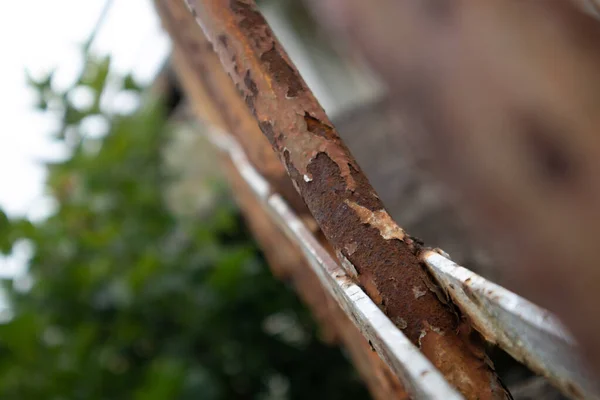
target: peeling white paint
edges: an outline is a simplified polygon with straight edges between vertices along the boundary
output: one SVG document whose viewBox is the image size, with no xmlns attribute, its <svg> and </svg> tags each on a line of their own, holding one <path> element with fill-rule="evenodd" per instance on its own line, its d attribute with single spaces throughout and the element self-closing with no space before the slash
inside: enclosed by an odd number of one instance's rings
<svg viewBox="0 0 600 400">
<path fill-rule="evenodd" d="M 434 332 L 442 336 L 444 336 L 445 333 L 440 328 L 433 326 L 429 325 L 429 329 Z"/>
<path fill-rule="evenodd" d="M 419 287 L 415 286 L 413 286 L 412 290 L 414 294 L 415 298 L 415 299 L 419 299 L 419 298 L 424 296 L 427 294 L 427 290 L 425 290 Z"/>
<path fill-rule="evenodd" d="M 451 259 L 450 255 L 445 251 L 439 248 L 434 248 L 433 251 L 439 254 L 448 259 Z"/>
<path fill-rule="evenodd" d="M 406 321 L 406 320 L 400 317 L 396 317 L 395 319 L 394 317 L 394 322 L 399 329 L 406 329 L 408 325 Z"/>
<path fill-rule="evenodd" d="M 358 246 L 356 242 L 354 242 L 349 244 L 348 244 L 344 247 L 347 252 L 348 255 L 350 256 L 356 252 Z"/>
<path fill-rule="evenodd" d="M 341 252 L 336 250 L 336 255 L 342 266 L 346 272 L 347 273 L 351 276 L 355 278 L 359 277 L 358 276 L 358 272 L 355 267 Z"/>
</svg>

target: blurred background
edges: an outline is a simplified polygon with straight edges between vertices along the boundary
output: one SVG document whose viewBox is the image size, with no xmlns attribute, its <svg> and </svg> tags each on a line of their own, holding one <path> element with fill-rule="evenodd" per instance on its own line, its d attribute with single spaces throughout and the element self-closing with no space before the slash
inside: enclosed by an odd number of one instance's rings
<svg viewBox="0 0 600 400">
<path fill-rule="evenodd" d="M 291 289 L 271 275 L 223 181 L 214 153 L 201 136 L 203 127 L 186 113 L 186 105 L 170 85 L 169 39 L 162 29 L 151 0 L 64 0 L 54 1 L 0 2 L 0 46 L 4 51 L 0 81 L 0 108 L 4 127 L 0 132 L 0 374 L 0 397 L 6 399 L 243 399 L 368 398 L 367 393 L 342 350 L 321 340 L 323 335 Z M 299 2 L 272 0 L 260 4 L 309 83 L 330 113 L 336 113 L 377 95 L 379 86 L 356 61 L 348 62 L 331 50 Z"/>
</svg>

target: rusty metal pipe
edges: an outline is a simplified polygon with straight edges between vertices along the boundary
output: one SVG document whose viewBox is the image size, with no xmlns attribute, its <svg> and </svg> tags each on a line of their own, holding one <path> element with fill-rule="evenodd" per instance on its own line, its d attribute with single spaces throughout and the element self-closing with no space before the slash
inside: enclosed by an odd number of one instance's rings
<svg viewBox="0 0 600 400">
<path fill-rule="evenodd" d="M 294 189 L 283 167 L 273 152 L 269 143 L 262 134 L 254 118 L 250 113 L 237 92 L 235 87 L 223 69 L 211 43 L 207 39 L 183 2 L 179 1 L 156 1 L 156 7 L 162 17 L 163 24 L 174 44 L 174 54 L 175 66 L 179 71 L 179 76 L 186 81 L 183 88 L 196 110 L 203 119 L 212 118 L 208 122 L 235 135 L 246 150 L 251 162 L 284 197 L 299 214 L 308 214 L 306 207 Z"/>
<path fill-rule="evenodd" d="M 369 343 L 327 290 L 320 285 L 319 280 L 295 244 L 285 237 L 267 214 L 254 196 L 230 158 L 224 154 L 221 160 L 237 201 L 245 216 L 250 229 L 260 245 L 274 274 L 279 278 L 291 282 L 320 325 L 323 333 L 329 341 L 341 341 L 374 399 L 384 400 L 393 399 L 404 400 L 409 398 L 397 376 L 391 371 L 389 366 L 372 351 Z M 214 127 L 223 130 L 234 130 L 238 135 L 237 139 L 245 145 L 247 153 L 253 156 L 255 167 L 265 173 L 270 173 L 270 182 L 278 192 L 282 189 L 282 181 L 291 187 L 291 183 L 268 143 L 258 128 L 255 120 L 249 113 L 223 69 L 210 44 L 183 3 L 179 1 L 164 2 L 156 1 L 157 11 L 174 44 L 172 58 L 175 69 L 197 117 Z M 300 198 L 292 187 L 292 197 Z M 262 145 L 266 144 L 266 153 Z M 253 135 L 253 128 L 258 135 Z"/>
<path fill-rule="evenodd" d="M 459 390 L 469 399 L 500 399 L 509 397 L 488 363 L 481 343 L 473 341 L 469 325 L 461 320 L 451 304 L 438 290 L 418 259 L 420 246 L 391 220 L 378 197 L 318 103 L 298 73 L 253 2 L 246 0 L 187 0 L 192 12 L 213 44 L 222 63 L 287 170 L 294 184 L 342 263 L 383 311 Z"/>
</svg>

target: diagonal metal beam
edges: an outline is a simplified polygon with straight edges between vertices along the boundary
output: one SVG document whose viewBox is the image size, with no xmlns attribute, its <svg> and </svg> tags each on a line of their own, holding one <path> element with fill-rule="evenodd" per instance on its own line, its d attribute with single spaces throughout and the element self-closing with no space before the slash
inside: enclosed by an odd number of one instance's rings
<svg viewBox="0 0 600 400">
<path fill-rule="evenodd" d="M 271 269 L 277 277 L 292 284 L 301 298 L 310 309 L 318 322 L 325 340 L 332 342 L 340 341 L 375 399 L 380 400 L 405 400 L 409 398 L 401 382 L 388 366 L 372 349 L 367 340 L 336 301 L 322 285 L 295 243 L 289 241 L 265 211 L 228 156 L 223 156 L 221 160 L 235 197 L 243 212 L 252 232 L 263 251 Z M 211 127 L 217 127 L 221 130 L 235 129 L 236 137 L 244 147 L 250 161 L 263 175 L 271 186 L 266 192 L 280 192 L 286 188 L 282 183 L 286 183 L 291 187 L 290 181 L 267 141 L 262 135 L 253 117 L 246 109 L 204 35 L 182 1 L 162 2 L 156 1 L 157 10 L 165 28 L 173 40 L 172 60 L 179 79 L 197 117 Z M 295 206 L 296 217 L 301 219 L 314 230 L 314 220 L 303 213 L 304 209 Z M 284 197 L 288 202 L 298 195 L 292 187 L 292 192 Z M 266 183 L 255 190 L 266 190 Z"/>
<path fill-rule="evenodd" d="M 298 73 L 253 2 L 238 0 L 190 0 L 188 4 L 215 48 L 223 65 L 241 93 L 263 132 L 284 164 L 294 184 L 342 263 L 375 303 L 465 396 L 472 399 L 503 399 L 509 397 L 486 358 L 482 343 L 474 339 L 469 324 L 459 318 L 449 301 L 442 296 L 418 258 L 420 246 L 394 223 L 320 106 Z"/>
</svg>

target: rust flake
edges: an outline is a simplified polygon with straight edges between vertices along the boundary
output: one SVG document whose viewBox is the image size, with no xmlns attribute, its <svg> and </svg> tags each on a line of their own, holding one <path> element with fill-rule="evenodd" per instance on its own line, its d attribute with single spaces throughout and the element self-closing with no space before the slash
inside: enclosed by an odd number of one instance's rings
<svg viewBox="0 0 600 400">
<path fill-rule="evenodd" d="M 403 330 L 407 328 L 408 326 L 408 324 L 406 320 L 401 317 L 397 316 L 399 317 L 395 317 L 393 321 L 396 326 L 400 329 Z"/>
<path fill-rule="evenodd" d="M 263 48 L 273 42 L 273 38 L 269 29 L 266 21 L 255 5 L 246 2 L 242 0 L 231 0 L 229 4 L 232 12 L 237 16 L 237 24 L 241 32 L 248 38 L 253 40 L 256 47 Z"/>
<path fill-rule="evenodd" d="M 417 286 L 413 286 L 412 290 L 416 300 L 426 295 L 427 293 L 427 291 L 422 288 Z"/>
<path fill-rule="evenodd" d="M 395 322 L 399 317 L 407 323 L 405 334 L 416 344 L 423 322 L 427 320 L 436 326 L 443 327 L 448 331 L 455 331 L 456 321 L 429 291 L 416 303 L 412 290 L 413 286 L 423 286 L 424 272 L 413 249 L 405 242 L 398 240 L 385 240 L 378 228 L 361 220 L 360 216 L 347 202 L 359 204 L 368 211 L 382 209 L 382 204 L 377 198 L 370 196 L 365 177 L 357 173 L 355 177 L 358 188 L 355 192 L 347 191 L 338 166 L 325 154 L 319 154 L 310 166 L 310 172 L 316 177 L 312 183 L 304 182 L 296 168 L 289 162 L 289 155 L 286 160 L 292 178 L 299 183 L 300 190 L 305 196 L 305 200 L 323 231 L 336 249 L 341 251 L 355 267 L 358 273 L 359 283 L 372 300 Z M 354 250 L 351 255 L 348 249 Z"/>
<path fill-rule="evenodd" d="M 307 182 L 312 182 L 312 175 L 307 172 L 309 164 L 321 153 L 327 154 L 338 166 L 349 191 L 357 189 L 352 170 L 358 171 L 359 167 L 331 125 L 315 114 L 319 114 L 320 107 L 312 95 L 287 55 L 272 34 L 264 18 L 253 2 L 244 0 L 230 0 L 229 5 L 233 15 L 233 21 L 239 32 L 230 31 L 228 40 L 221 45 L 229 55 L 238 55 L 235 65 L 238 69 L 233 79 L 246 89 L 243 94 L 248 107 L 258 120 L 261 128 L 275 149 L 279 152 L 289 151 L 291 162 Z M 257 61 L 261 68 L 256 68 Z M 274 114 L 279 117 L 271 119 Z"/>
<path fill-rule="evenodd" d="M 482 346 L 475 346 L 463 337 L 452 335 L 441 335 L 433 326 L 429 326 L 421 332 L 419 340 L 422 351 L 427 354 L 432 362 L 443 374 L 450 383 L 457 388 L 468 400 L 494 400 L 511 398 L 500 381 L 496 377 L 490 364 L 484 353 L 477 354 L 472 352 L 472 347 L 480 348 Z M 467 358 L 461 357 L 461 352 L 452 351 L 450 350 L 460 348 L 465 350 L 466 354 L 473 355 Z"/>
<path fill-rule="evenodd" d="M 277 83 L 287 86 L 286 98 L 294 98 L 298 96 L 298 94 L 304 90 L 304 88 L 296 72 L 282 56 L 273 43 L 271 49 L 263 53 L 260 58 L 263 62 L 267 64 L 269 71 Z"/>
<path fill-rule="evenodd" d="M 344 248 L 349 256 L 351 256 L 356 251 L 358 246 L 356 242 L 352 242 L 354 243 L 346 244 L 344 247 Z"/>
<path fill-rule="evenodd" d="M 397 225 L 392 219 L 390 215 L 384 209 L 373 211 L 347 199 L 346 198 L 345 203 L 356 212 L 360 219 L 361 223 L 369 225 L 379 230 L 381 236 L 386 240 L 396 239 L 404 242 L 405 234 L 404 230 Z"/>
<path fill-rule="evenodd" d="M 286 154 L 289 161 L 302 177 L 305 184 L 313 181 L 313 174 L 309 172 L 309 167 L 321 153 L 326 154 L 339 168 L 338 173 L 345 183 L 345 190 L 353 192 L 358 188 L 352 172 L 359 170 L 357 164 L 351 157 L 346 149 L 339 140 L 333 140 L 309 131 L 305 116 L 297 115 L 290 118 L 289 126 L 283 128 L 284 133 L 280 130 L 276 130 L 271 121 L 259 122 L 260 127 L 271 142 L 275 149 Z"/>
</svg>

